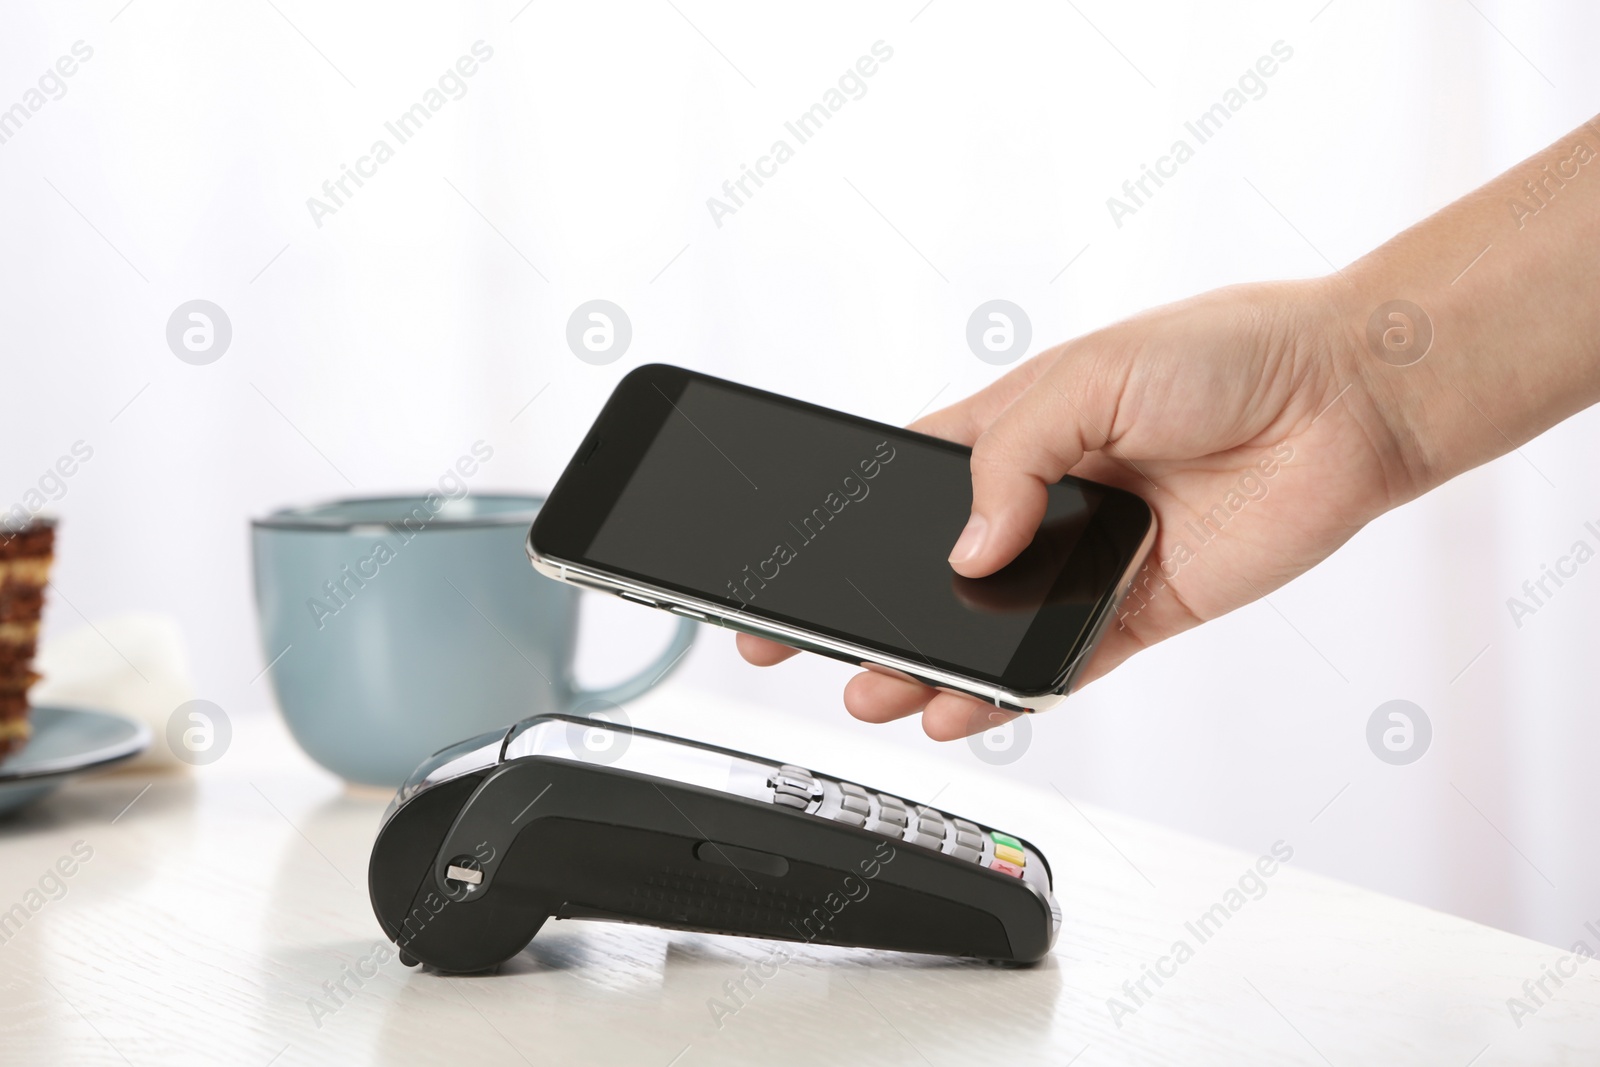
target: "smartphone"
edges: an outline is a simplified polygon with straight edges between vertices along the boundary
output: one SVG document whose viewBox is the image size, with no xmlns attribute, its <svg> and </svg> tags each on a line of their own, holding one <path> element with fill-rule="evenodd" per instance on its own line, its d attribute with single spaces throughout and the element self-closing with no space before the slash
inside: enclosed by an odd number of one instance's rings
<svg viewBox="0 0 1600 1067">
<path fill-rule="evenodd" d="M 636 368 L 619 383 L 544 504 L 527 536 L 528 557 L 541 574 L 972 697 L 1009 711 L 1044 711 L 1064 699 L 1155 540 L 1155 520 L 1149 505 L 1130 492 L 1069 477 L 1050 487 L 1046 515 L 1033 542 L 1013 563 L 985 579 L 965 578 L 947 560 L 971 508 L 970 448 L 665 364 Z"/>
</svg>

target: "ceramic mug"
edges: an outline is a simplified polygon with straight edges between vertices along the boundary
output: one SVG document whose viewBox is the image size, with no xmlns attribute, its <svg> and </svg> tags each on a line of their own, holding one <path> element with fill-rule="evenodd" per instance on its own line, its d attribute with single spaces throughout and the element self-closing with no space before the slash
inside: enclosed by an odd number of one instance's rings
<svg viewBox="0 0 1600 1067">
<path fill-rule="evenodd" d="M 398 787 L 423 759 L 447 745 L 534 714 L 602 709 L 640 695 L 670 673 L 694 640 L 698 623 L 681 618 L 671 642 L 655 661 L 624 683 L 594 691 L 577 688 L 573 678 L 579 590 L 537 574 L 524 555 L 524 539 L 543 497 L 476 494 L 453 500 L 436 495 L 344 500 L 276 511 L 252 523 L 255 589 L 264 654 L 279 706 L 296 741 L 318 763 L 351 782 Z"/>
</svg>

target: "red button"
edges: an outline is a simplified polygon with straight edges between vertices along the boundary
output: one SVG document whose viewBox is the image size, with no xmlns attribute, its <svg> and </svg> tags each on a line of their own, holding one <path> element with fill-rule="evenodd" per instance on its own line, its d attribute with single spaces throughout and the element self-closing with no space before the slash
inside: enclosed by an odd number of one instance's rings
<svg viewBox="0 0 1600 1067">
<path fill-rule="evenodd" d="M 1011 863 L 998 859 L 990 861 L 990 869 L 1019 878 L 1023 878 L 1023 869 Z"/>
</svg>

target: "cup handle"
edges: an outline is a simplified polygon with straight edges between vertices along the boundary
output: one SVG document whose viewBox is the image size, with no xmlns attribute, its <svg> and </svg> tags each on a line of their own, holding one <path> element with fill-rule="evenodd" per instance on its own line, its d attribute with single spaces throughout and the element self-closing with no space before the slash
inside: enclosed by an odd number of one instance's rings
<svg viewBox="0 0 1600 1067">
<path fill-rule="evenodd" d="M 699 625 L 696 621 L 680 617 L 671 642 L 659 656 L 637 674 L 615 685 L 595 690 L 577 690 L 572 696 L 572 707 L 577 708 L 590 701 L 619 704 L 640 696 L 672 672 L 695 641 Z"/>
</svg>

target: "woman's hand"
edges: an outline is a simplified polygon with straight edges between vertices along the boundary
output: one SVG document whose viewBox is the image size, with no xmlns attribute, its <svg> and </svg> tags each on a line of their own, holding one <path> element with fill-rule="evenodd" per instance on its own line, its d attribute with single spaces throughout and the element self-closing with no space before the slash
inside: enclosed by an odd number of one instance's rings
<svg viewBox="0 0 1600 1067">
<path fill-rule="evenodd" d="M 984 577 L 1008 563 L 1031 541 L 1045 511 L 1047 487 L 1067 473 L 1134 491 L 1152 505 L 1159 524 L 1158 540 L 1128 599 L 1080 678 L 1087 683 L 1142 649 L 1256 599 L 1320 562 L 1377 514 L 1418 492 L 1414 467 L 1368 394 L 1365 377 L 1372 360 L 1333 303 L 1330 284 L 1318 281 L 1238 286 L 1160 308 L 1041 353 L 982 391 L 913 424 L 915 429 L 972 446 L 973 516 L 951 551 L 951 566 L 966 577 Z M 868 670 L 849 681 L 843 698 L 852 715 L 879 723 L 921 711 L 927 734 L 945 741 L 987 729 L 1012 717 L 979 701 Z M 793 648 L 740 634 L 740 653 L 754 665 L 773 665 L 795 654 Z"/>
<path fill-rule="evenodd" d="M 1375 515 L 1525 442 L 1600 399 L 1600 259 L 1600 177 L 1599 120 L 1584 125 L 1326 280 L 1233 287 L 1161 308 L 1047 351 L 974 396 L 921 421 L 916 428 L 973 446 L 973 516 L 951 554 L 952 567 L 969 578 L 992 574 L 1028 545 L 1044 513 L 1047 485 L 1067 473 L 1131 489 L 1152 505 L 1160 522 L 1159 540 L 1128 601 L 1081 677 L 1090 681 L 1149 645 L 1259 598 L 1321 561 Z M 993 726 L 1009 717 L 980 702 L 869 671 L 850 681 L 844 702 L 857 718 L 882 722 L 921 710 L 928 735 L 949 740 Z M 794 650 L 743 635 L 738 646 L 752 664 L 776 664 Z"/>
</svg>

